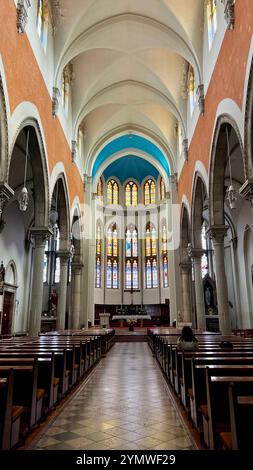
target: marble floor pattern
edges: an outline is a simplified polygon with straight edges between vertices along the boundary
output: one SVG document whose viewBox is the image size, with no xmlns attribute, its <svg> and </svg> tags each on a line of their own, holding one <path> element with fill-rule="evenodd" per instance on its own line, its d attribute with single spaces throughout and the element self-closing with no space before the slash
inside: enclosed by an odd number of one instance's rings
<svg viewBox="0 0 253 470">
<path fill-rule="evenodd" d="M 86 383 L 71 400 L 39 439 L 36 445 L 36 449 L 57 450 L 144 450 L 187 450 L 194 449 L 194 445 L 189 434 L 180 419 L 170 399 L 165 381 L 146 343 L 116 343 L 105 359 L 101 360 L 99 364 Z"/>
</svg>

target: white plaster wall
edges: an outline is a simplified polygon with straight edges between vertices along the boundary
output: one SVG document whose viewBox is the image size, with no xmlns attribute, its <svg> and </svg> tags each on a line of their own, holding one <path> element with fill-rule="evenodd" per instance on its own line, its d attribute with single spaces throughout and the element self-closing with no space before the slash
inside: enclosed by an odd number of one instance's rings
<svg viewBox="0 0 253 470">
<path fill-rule="evenodd" d="M 13 332 L 26 331 L 27 329 L 30 287 L 31 265 L 32 260 L 31 255 L 31 249 L 28 251 L 25 250 L 25 239 L 26 235 L 22 213 L 18 210 L 17 203 L 14 202 L 5 210 L 4 217 L 6 224 L 0 236 L 0 257 L 6 267 L 11 259 L 14 261 L 17 269 L 17 283 L 16 298 L 17 304 L 15 314 L 12 325 Z"/>
</svg>

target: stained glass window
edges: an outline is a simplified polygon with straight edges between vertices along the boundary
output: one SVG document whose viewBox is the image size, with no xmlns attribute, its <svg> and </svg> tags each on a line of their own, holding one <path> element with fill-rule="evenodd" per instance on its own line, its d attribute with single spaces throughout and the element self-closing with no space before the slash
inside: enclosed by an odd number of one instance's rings
<svg viewBox="0 0 253 470">
<path fill-rule="evenodd" d="M 146 229 L 145 252 L 145 256 L 146 262 L 145 260 L 146 272 L 146 289 L 154 288 L 158 288 L 158 278 L 157 255 L 157 234 L 156 229 L 152 223 L 148 223 Z"/>
<path fill-rule="evenodd" d="M 208 41 L 209 49 L 210 51 L 213 43 L 213 42 L 217 29 L 217 9 L 216 0 L 207 0 L 207 21 L 208 37 Z"/>
<path fill-rule="evenodd" d="M 197 95 L 196 94 L 196 86 L 194 70 L 191 65 L 189 68 L 188 81 L 188 89 L 190 104 L 190 110 L 192 116 L 194 109 L 196 102 Z"/>
<path fill-rule="evenodd" d="M 136 184 L 132 181 L 131 181 L 127 183 L 125 189 L 125 205 L 129 207 L 129 206 L 136 207 L 138 204 L 138 189 Z"/>
<path fill-rule="evenodd" d="M 167 288 L 169 284 L 168 279 L 168 261 L 167 256 L 164 256 L 163 259 L 163 280 L 164 288 Z"/>
<path fill-rule="evenodd" d="M 132 252 L 131 247 L 132 241 L 131 237 L 131 233 L 130 230 L 127 230 L 126 233 L 126 257 L 131 257 Z"/>
<path fill-rule="evenodd" d="M 109 205 L 114 204 L 118 204 L 119 202 L 119 189 L 118 185 L 116 181 L 112 179 L 107 184 L 107 202 Z"/>
<path fill-rule="evenodd" d="M 114 260 L 113 265 L 113 289 L 117 289 L 118 287 L 118 264 L 116 260 Z"/>
<path fill-rule="evenodd" d="M 103 184 L 101 176 L 98 181 L 97 190 L 97 195 L 98 197 L 102 197 L 103 195 Z"/>
<path fill-rule="evenodd" d="M 162 224 L 161 241 L 162 262 L 163 280 L 163 287 L 166 288 L 169 286 L 168 275 L 168 255 L 167 236 L 167 230 L 166 221 L 164 220 Z"/>
<path fill-rule="evenodd" d="M 201 264 L 202 278 L 203 278 L 207 275 L 209 271 L 208 266 L 208 260 L 207 255 L 208 254 L 204 253 L 201 259 Z M 202 245 L 202 249 L 206 251 L 207 253 L 207 239 L 206 230 L 206 226 L 205 222 L 202 226 L 201 239 Z"/>
<path fill-rule="evenodd" d="M 126 289 L 131 289 L 132 281 L 131 263 L 131 262 L 129 259 L 126 263 Z"/>
<path fill-rule="evenodd" d="M 125 235 L 125 254 L 126 258 L 125 265 L 125 285 L 126 289 L 138 289 L 139 285 L 138 270 L 138 233 L 135 226 L 131 223 L 126 230 Z"/>
<path fill-rule="evenodd" d="M 49 242 L 47 239 L 45 246 L 44 258 L 43 273 L 43 281 L 45 284 L 48 280 L 48 274 L 49 256 Z"/>
<path fill-rule="evenodd" d="M 163 200 L 165 199 L 165 193 L 166 195 L 165 188 L 165 184 L 163 178 L 161 178 L 160 181 L 160 199 Z"/>
<path fill-rule="evenodd" d="M 145 205 L 154 204 L 156 203 L 156 188 L 154 180 L 150 179 L 144 184 L 144 203 Z"/>
<path fill-rule="evenodd" d="M 101 266 L 102 262 L 101 258 L 102 252 L 102 232 L 101 223 L 99 222 L 97 223 L 96 234 L 96 288 L 100 288 L 101 286 Z"/>
<path fill-rule="evenodd" d="M 45 0 L 38 0 L 37 22 L 37 29 L 39 37 L 44 48 L 45 50 L 47 43 L 47 37 L 48 29 L 47 25 L 48 19 L 48 8 L 46 4 Z"/>
<path fill-rule="evenodd" d="M 118 289 L 118 234 L 116 224 L 112 224 L 109 228 L 107 232 L 107 289 Z"/>
<path fill-rule="evenodd" d="M 60 259 L 57 255 L 55 262 L 55 272 L 54 281 L 55 283 L 59 283 L 60 281 Z"/>
</svg>

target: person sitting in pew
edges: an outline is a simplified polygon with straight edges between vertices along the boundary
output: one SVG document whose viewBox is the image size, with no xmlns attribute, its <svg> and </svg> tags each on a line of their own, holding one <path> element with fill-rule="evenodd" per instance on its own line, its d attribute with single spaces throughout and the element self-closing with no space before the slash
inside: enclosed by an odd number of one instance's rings
<svg viewBox="0 0 253 470">
<path fill-rule="evenodd" d="M 178 338 L 177 343 L 177 348 L 181 350 L 185 350 L 192 351 L 196 350 L 198 347 L 198 341 L 196 337 L 194 335 L 192 329 L 188 326 L 184 326 L 182 329 L 181 336 Z"/>
</svg>

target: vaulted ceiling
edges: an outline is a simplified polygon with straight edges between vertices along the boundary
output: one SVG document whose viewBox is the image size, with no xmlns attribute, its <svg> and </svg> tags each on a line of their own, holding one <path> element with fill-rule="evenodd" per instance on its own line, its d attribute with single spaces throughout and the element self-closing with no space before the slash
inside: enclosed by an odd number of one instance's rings
<svg viewBox="0 0 253 470">
<path fill-rule="evenodd" d="M 72 89 L 72 109 L 75 135 L 80 125 L 85 129 L 85 156 L 89 159 L 91 154 L 95 152 L 99 143 L 120 133 L 133 130 L 142 133 L 161 144 L 170 157 L 175 162 L 177 145 L 174 126 L 179 122 L 185 135 L 187 127 L 187 103 L 182 93 L 182 83 L 186 64 L 190 63 L 194 69 L 197 85 L 202 83 L 202 45 L 204 17 L 204 0 L 74 0 L 61 0 L 64 18 L 57 28 L 55 36 L 55 53 L 56 69 L 55 84 L 60 88 L 63 69 L 69 62 L 73 62 L 74 78 Z"/>
</svg>

